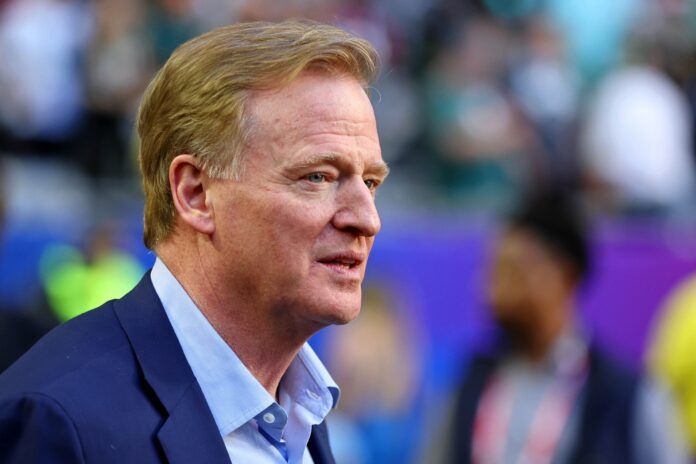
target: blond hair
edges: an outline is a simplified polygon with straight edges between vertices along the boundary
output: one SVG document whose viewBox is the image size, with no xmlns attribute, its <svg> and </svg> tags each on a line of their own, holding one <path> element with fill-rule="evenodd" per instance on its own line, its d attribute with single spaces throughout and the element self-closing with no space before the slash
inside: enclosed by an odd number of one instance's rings
<svg viewBox="0 0 696 464">
<path fill-rule="evenodd" d="M 144 243 L 150 250 L 171 234 L 174 226 L 175 214 L 168 178 L 169 167 L 174 157 L 180 154 L 193 154 L 210 176 L 220 178 L 238 178 L 242 171 L 243 149 L 249 138 L 249 117 L 245 112 L 245 104 L 251 91 L 278 88 L 289 83 L 305 70 L 316 69 L 332 74 L 346 74 L 355 78 L 366 88 L 375 76 L 377 68 L 377 53 L 369 43 L 333 26 L 303 21 L 287 21 L 279 23 L 251 22 L 221 27 L 188 41 L 175 50 L 169 59 L 155 76 L 144 93 L 137 119 L 137 129 L 139 137 L 139 157 L 145 197 L 144 224 Z"/>
</svg>

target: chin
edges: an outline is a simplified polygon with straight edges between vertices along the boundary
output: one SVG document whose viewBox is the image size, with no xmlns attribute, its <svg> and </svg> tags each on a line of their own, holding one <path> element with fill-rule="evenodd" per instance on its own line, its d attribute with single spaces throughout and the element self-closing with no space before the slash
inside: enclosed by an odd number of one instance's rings
<svg viewBox="0 0 696 464">
<path fill-rule="evenodd" d="M 337 325 L 344 325 L 354 320 L 359 314 L 360 308 L 350 311 L 344 311 L 337 315 L 332 324 Z"/>
<path fill-rule="evenodd" d="M 361 299 L 358 297 L 357 299 L 353 298 L 349 301 L 335 301 L 316 307 L 315 319 L 325 326 L 332 325 L 344 325 L 354 320 L 359 315 L 361 307 Z"/>
<path fill-rule="evenodd" d="M 529 318 L 514 317 L 509 315 L 507 317 L 503 316 L 500 316 L 493 318 L 498 326 L 513 343 L 526 340 L 535 329 Z"/>
</svg>

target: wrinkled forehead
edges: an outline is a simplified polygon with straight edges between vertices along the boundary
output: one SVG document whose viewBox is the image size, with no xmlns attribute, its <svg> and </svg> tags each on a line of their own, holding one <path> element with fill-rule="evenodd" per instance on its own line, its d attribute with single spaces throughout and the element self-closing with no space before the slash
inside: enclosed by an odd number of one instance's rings
<svg viewBox="0 0 696 464">
<path fill-rule="evenodd" d="M 374 122 L 374 113 L 366 91 L 358 80 L 348 75 L 331 75 L 324 73 L 306 71 L 288 84 L 281 87 L 268 90 L 261 90 L 251 91 L 247 103 L 247 112 L 254 121 L 261 122 L 296 124 L 304 122 L 308 119 L 324 116 L 333 119 L 340 119 L 350 117 L 356 121 Z"/>
<path fill-rule="evenodd" d="M 309 73 L 302 75 L 285 87 L 266 91 L 255 92 L 248 101 L 247 112 L 250 127 L 248 141 L 256 149 L 264 148 L 276 155 L 289 155 L 296 149 L 310 147 L 314 148 L 312 155 L 323 153 L 359 153 L 364 157 L 381 161 L 381 152 L 374 113 L 368 96 L 358 81 L 350 76 L 328 76 L 324 74 Z"/>
</svg>

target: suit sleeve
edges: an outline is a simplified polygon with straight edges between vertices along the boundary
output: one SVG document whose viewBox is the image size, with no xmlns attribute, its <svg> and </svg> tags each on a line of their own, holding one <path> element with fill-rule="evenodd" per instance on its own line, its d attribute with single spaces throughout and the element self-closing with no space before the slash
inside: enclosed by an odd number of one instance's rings
<svg viewBox="0 0 696 464">
<path fill-rule="evenodd" d="M 76 464 L 85 462 L 79 438 L 74 423 L 59 403 L 49 397 L 37 393 L 14 399 L 3 399 L 0 403 L 0 463 L 15 464 L 61 464 L 66 463 Z"/>
</svg>

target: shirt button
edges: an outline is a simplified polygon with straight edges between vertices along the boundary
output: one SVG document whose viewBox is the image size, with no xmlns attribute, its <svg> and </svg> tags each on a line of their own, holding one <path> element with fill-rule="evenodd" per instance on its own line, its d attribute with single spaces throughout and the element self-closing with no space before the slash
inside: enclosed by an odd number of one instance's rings
<svg viewBox="0 0 696 464">
<path fill-rule="evenodd" d="M 311 390 L 307 390 L 307 393 L 310 398 L 316 401 L 317 401 L 320 399 L 319 395 L 314 392 Z"/>
<path fill-rule="evenodd" d="M 266 423 L 270 424 L 274 423 L 276 419 L 274 415 L 271 413 L 266 413 L 263 415 L 263 419 Z"/>
</svg>

